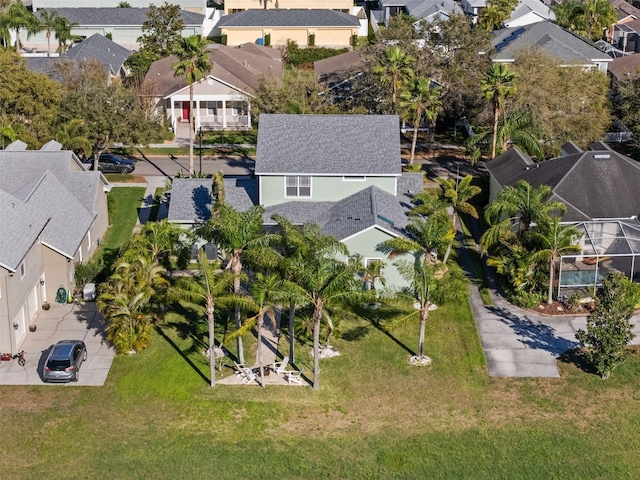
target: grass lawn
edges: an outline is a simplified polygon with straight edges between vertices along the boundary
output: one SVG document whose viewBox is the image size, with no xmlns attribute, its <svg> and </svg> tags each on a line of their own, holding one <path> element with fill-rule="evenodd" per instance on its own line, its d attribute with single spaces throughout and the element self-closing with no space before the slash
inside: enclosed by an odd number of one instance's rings
<svg viewBox="0 0 640 480">
<path fill-rule="evenodd" d="M 384 316 L 384 311 L 363 311 L 359 317 L 341 319 L 341 338 L 331 340 L 342 356 L 322 361 L 321 391 L 297 387 L 207 386 L 208 367 L 185 334 L 185 318 L 173 312 L 162 329 L 168 340 L 155 333 L 152 346 L 140 355 L 116 357 L 105 387 L 3 387 L 0 391 L 0 427 L 5 440 L 0 446 L 3 479 L 76 478 L 296 478 L 471 478 L 475 479 L 524 478 L 636 478 L 640 463 L 639 359 L 637 354 L 604 382 L 568 363 L 561 365 L 561 379 L 489 379 L 467 301 L 432 311 L 426 333 L 426 352 L 435 362 L 429 370 L 407 365 L 406 358 L 417 347 L 418 325 L 412 324 L 387 334 L 362 317 L 368 315 Z M 299 347 L 299 364 L 311 375 L 308 347 Z M 247 341 L 247 360 L 254 347 Z M 283 337 L 280 348 L 285 353 L 287 341 Z"/>
</svg>

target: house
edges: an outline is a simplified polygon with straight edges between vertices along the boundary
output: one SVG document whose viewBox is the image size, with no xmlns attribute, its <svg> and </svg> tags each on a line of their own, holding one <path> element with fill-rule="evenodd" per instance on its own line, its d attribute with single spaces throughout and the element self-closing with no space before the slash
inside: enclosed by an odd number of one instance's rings
<svg viewBox="0 0 640 480">
<path fill-rule="evenodd" d="M 580 240 L 581 253 L 563 256 L 558 269 L 558 296 L 568 295 L 572 290 L 599 286 L 608 272 L 614 270 L 622 271 L 631 279 L 640 283 L 640 196 L 638 190 L 640 183 L 640 163 L 613 150 L 603 142 L 595 142 L 587 152 L 570 142 L 562 146 L 564 156 L 537 163 L 516 148 L 512 148 L 485 164 L 490 176 L 490 200 L 494 199 L 503 187 L 524 180 L 534 187 L 548 184 L 552 189 L 550 200 L 563 202 L 568 209 L 561 221 L 577 227 L 583 234 Z"/>
<path fill-rule="evenodd" d="M 281 46 L 286 45 L 288 40 L 293 40 L 301 47 L 313 46 L 335 48 L 348 47 L 352 45 L 354 36 L 357 37 L 360 27 L 360 20 L 355 16 L 335 10 L 307 9 L 278 10 L 274 9 L 251 9 L 223 16 L 218 24 L 221 34 L 227 45 L 240 45 L 246 43 L 257 43 L 266 45 Z"/>
<path fill-rule="evenodd" d="M 354 14 L 354 2 L 350 0 L 267 0 L 258 2 L 255 0 L 224 0 L 224 9 L 226 14 L 231 14 L 253 9 L 280 9 L 284 10 L 295 9 L 317 9 L 332 10 L 350 14 Z"/>
<path fill-rule="evenodd" d="M 43 73 L 55 80 L 59 80 L 59 74 L 55 65 L 61 62 L 70 62 L 79 63 L 89 61 L 99 61 L 104 67 L 105 75 L 109 84 L 113 80 L 121 80 L 127 77 L 127 70 L 124 63 L 132 52 L 101 35 L 97 33 L 79 43 L 73 45 L 64 53 L 58 56 L 44 57 L 39 56 L 35 57 L 30 56 L 26 56 L 27 68 L 32 71 Z"/>
<path fill-rule="evenodd" d="M 461 0 L 461 7 L 463 12 L 471 18 L 474 24 L 477 23 L 477 20 L 483 9 L 486 8 L 486 0 Z"/>
<path fill-rule="evenodd" d="M 189 103 L 189 86 L 184 76 L 175 77 L 172 67 L 177 61 L 176 57 L 172 56 L 153 62 L 145 77 L 146 90 L 151 92 L 156 99 L 158 109 L 162 109 L 175 133 L 179 123 L 188 123 L 190 115 L 195 119 L 194 124 L 196 129 L 251 129 L 250 100 L 262 77 L 270 75 L 280 79 L 282 75 L 282 63 L 279 50 L 248 43 L 237 47 L 231 47 L 217 44 L 209 46 L 209 59 L 213 68 L 208 75 L 194 85 L 194 104 L 192 109 Z"/>
<path fill-rule="evenodd" d="M 314 62 L 314 71 L 317 81 L 327 88 L 329 93 L 333 95 L 338 95 L 349 94 L 353 84 L 358 78 L 362 76 L 365 66 L 365 62 L 364 58 L 360 52 L 355 50 L 320 60 Z"/>
<path fill-rule="evenodd" d="M 119 0 L 31 0 L 32 6 L 34 12 L 43 9 L 72 8 L 84 7 L 105 8 L 116 8 L 123 2 Z M 209 2 L 205 0 L 171 0 L 170 4 L 179 6 L 181 10 L 202 14 L 206 14 L 206 7 Z M 147 0 L 127 0 L 127 3 L 133 8 L 140 8 L 149 7 L 150 3 L 154 3 Z M 159 7 L 163 2 L 156 2 Z"/>
<path fill-rule="evenodd" d="M 609 72 L 612 77 L 612 84 L 615 86 L 622 83 L 640 78 L 640 53 L 635 53 L 637 54 L 627 55 L 614 59 L 609 65 Z"/>
<path fill-rule="evenodd" d="M 401 172 L 399 121 L 398 116 L 358 115 L 271 115 L 261 115 L 258 137 L 255 179 L 225 179 L 225 200 L 238 209 L 245 209 L 258 203 L 265 208 L 263 223 L 265 230 L 276 226 L 271 217 L 275 214 L 283 215 L 294 224 L 317 223 L 325 234 L 332 235 L 342 241 L 349 249 L 350 254 L 361 254 L 367 263 L 382 259 L 386 263 L 385 274 L 389 285 L 402 285 L 402 280 L 398 272 L 385 255 L 377 251 L 377 245 L 388 239 L 405 235 L 412 196 L 423 190 L 422 174 Z M 169 221 L 187 226 L 209 218 L 211 201 L 211 180 L 176 179 L 173 186 L 169 211 Z"/>
<path fill-rule="evenodd" d="M 612 35 L 612 45 L 623 52 L 628 54 L 635 53 L 640 53 L 640 19 L 635 19 L 622 23 L 614 24 Z"/>
<path fill-rule="evenodd" d="M 634 6 L 625 0 L 608 0 L 614 7 L 616 11 L 617 15 L 617 24 L 623 24 L 635 20 L 640 20 L 640 9 Z"/>
<path fill-rule="evenodd" d="M 548 21 L 542 21 L 516 28 L 505 28 L 494 32 L 493 45 L 496 51 L 492 56 L 492 61 L 498 63 L 513 63 L 518 52 L 529 49 L 539 49 L 561 62 L 562 66 L 577 66 L 587 69 L 593 69 L 607 72 L 607 66 L 612 59 L 601 51 L 589 40 Z"/>
<path fill-rule="evenodd" d="M 60 17 L 65 18 L 72 24 L 71 35 L 87 38 L 97 33 L 108 38 L 125 48 L 136 51 L 140 46 L 137 39 L 142 36 L 142 25 L 148 19 L 147 14 L 150 8 L 92 8 L 88 7 L 62 8 L 57 6 L 46 8 L 51 13 L 55 12 Z M 181 10 L 181 18 L 186 26 L 181 33 L 185 38 L 194 35 L 203 35 L 203 24 L 206 18 L 202 14 Z M 45 33 L 40 32 L 21 42 L 26 47 L 46 47 L 47 41 Z"/>
<path fill-rule="evenodd" d="M 453 14 L 463 14 L 463 10 L 457 3 L 452 0 L 380 0 L 379 4 L 380 8 L 374 14 L 379 23 L 383 23 L 387 25 L 392 17 L 399 14 L 406 14 L 416 19 L 416 27 L 420 21 L 425 21 L 430 23 L 437 19 L 447 20 Z"/>
<path fill-rule="evenodd" d="M 555 13 L 544 3 L 540 0 L 520 0 L 508 19 L 504 23 L 505 28 L 515 28 L 546 20 L 551 21 L 556 21 Z"/>
<path fill-rule="evenodd" d="M 37 151 L 26 150 L 26 144 L 16 141 L 0 152 L 0 219 L 2 226 L 0 233 L 0 351 L 16 353 L 25 337 L 27 327 L 34 322 L 45 300 L 54 301 L 58 287 L 73 288 L 75 262 L 88 260 L 95 251 L 108 227 L 106 192 L 111 188 L 100 172 L 86 171 L 73 152 L 60 150 L 60 144 L 50 142 Z"/>
</svg>

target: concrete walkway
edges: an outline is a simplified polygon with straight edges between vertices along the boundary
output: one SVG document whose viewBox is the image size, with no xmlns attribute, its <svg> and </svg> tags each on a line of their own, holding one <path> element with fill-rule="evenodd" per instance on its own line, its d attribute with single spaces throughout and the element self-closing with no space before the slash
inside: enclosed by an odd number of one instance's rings
<svg viewBox="0 0 640 480">
<path fill-rule="evenodd" d="M 43 382 L 42 377 L 43 367 L 52 345 L 61 340 L 72 339 L 83 340 L 86 345 L 88 355 L 80 370 L 80 377 L 78 382 L 71 382 L 63 385 L 72 386 L 100 386 L 104 385 L 116 352 L 105 343 L 104 323 L 100 315 L 97 311 L 95 302 L 64 304 L 52 303 L 50 310 L 40 312 L 35 322 L 37 328 L 35 332 L 28 332 L 26 338 L 21 347 L 25 352 L 26 364 L 20 367 L 16 360 L 0 363 L 0 385 L 56 385 Z"/>
</svg>

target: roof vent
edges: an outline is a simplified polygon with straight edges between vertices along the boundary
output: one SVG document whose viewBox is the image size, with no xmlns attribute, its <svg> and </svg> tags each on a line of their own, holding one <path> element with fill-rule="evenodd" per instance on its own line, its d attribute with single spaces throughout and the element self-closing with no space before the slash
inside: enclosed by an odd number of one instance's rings
<svg viewBox="0 0 640 480">
<path fill-rule="evenodd" d="M 610 158 L 610 154 L 595 154 L 594 157 L 594 159 L 608 159 Z"/>
</svg>

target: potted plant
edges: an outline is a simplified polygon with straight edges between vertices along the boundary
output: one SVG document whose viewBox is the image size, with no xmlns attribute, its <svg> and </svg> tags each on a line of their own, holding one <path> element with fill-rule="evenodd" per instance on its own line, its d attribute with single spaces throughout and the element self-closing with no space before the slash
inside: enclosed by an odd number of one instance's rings
<svg viewBox="0 0 640 480">
<path fill-rule="evenodd" d="M 44 301 L 42 305 L 42 309 L 45 310 L 45 311 L 50 309 L 50 303 L 48 301 Z"/>
<path fill-rule="evenodd" d="M 37 328 L 38 327 L 34 324 L 30 324 L 32 325 L 29 325 L 29 331 L 31 332 L 35 332 Z"/>
</svg>

